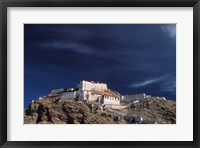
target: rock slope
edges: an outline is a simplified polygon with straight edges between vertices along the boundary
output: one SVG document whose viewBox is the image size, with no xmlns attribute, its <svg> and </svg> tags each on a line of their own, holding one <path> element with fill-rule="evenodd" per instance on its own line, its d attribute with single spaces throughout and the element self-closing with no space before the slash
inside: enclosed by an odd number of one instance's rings
<svg viewBox="0 0 200 148">
<path fill-rule="evenodd" d="M 98 110 L 94 111 L 90 109 L 89 104 L 84 103 L 76 101 L 61 101 L 57 99 L 47 98 L 46 99 L 40 100 L 35 100 L 34 102 L 30 103 L 27 109 L 25 110 L 24 114 L 24 123 L 27 124 L 114 124 L 125 123 L 125 122 L 122 117 L 114 113 L 108 111 L 103 113 L 98 111 Z"/>
<path fill-rule="evenodd" d="M 37 100 L 33 100 L 29 105 L 24 111 L 24 124 L 132 124 L 137 123 L 133 119 L 136 117 L 143 117 L 143 123 L 150 123 L 149 121 L 155 122 L 159 124 L 176 124 L 176 102 L 169 100 L 159 100 L 143 99 L 136 103 L 130 105 L 127 109 L 119 110 L 109 110 L 101 111 L 97 109 L 92 108 L 90 104 L 82 102 L 76 101 L 61 101 L 59 97 L 50 98 L 52 97 L 46 97 L 45 99 Z M 118 113 L 120 112 L 124 114 L 124 115 Z"/>
</svg>

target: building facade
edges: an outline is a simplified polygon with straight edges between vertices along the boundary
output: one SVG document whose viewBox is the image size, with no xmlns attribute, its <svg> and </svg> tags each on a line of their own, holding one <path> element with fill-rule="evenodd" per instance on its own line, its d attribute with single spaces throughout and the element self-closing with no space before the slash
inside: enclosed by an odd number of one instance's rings
<svg viewBox="0 0 200 148">
<path fill-rule="evenodd" d="M 120 103 L 120 99 L 119 94 L 117 94 L 109 89 L 108 90 L 107 84 L 96 82 L 98 83 L 86 81 L 82 80 L 77 86 L 79 88 L 72 90 L 72 89 L 65 91 L 64 90 L 61 94 L 61 100 L 74 100 L 85 101 L 90 102 L 95 101 L 99 102 L 98 101 L 103 104 L 112 104 L 119 105 Z"/>
<path fill-rule="evenodd" d="M 107 86 L 107 84 L 96 82 L 98 83 L 96 83 L 92 81 L 91 82 L 83 80 L 83 81 L 80 82 L 77 86 L 79 89 L 79 91 L 91 91 L 92 90 L 102 92 L 100 91 L 104 91 L 108 89 Z"/>
</svg>

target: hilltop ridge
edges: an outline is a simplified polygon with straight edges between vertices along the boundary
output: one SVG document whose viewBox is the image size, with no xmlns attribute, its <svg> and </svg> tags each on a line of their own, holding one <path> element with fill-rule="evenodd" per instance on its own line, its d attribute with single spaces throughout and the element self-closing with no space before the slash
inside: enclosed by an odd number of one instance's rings
<svg viewBox="0 0 200 148">
<path fill-rule="evenodd" d="M 176 102 L 171 100 L 147 99 L 142 99 L 136 100 L 130 105 L 126 108 L 122 109 L 101 108 L 97 102 L 92 102 L 68 100 L 62 101 L 59 95 L 53 96 L 48 96 L 42 99 L 32 100 L 29 105 L 24 111 L 24 123 L 27 124 L 157 124 L 176 124 Z M 124 105 L 131 102 L 125 102 L 121 103 Z"/>
<path fill-rule="evenodd" d="M 164 97 L 154 97 L 150 95 L 146 95 L 145 93 L 139 94 L 126 95 L 124 96 L 117 92 L 108 88 L 107 84 L 103 83 L 95 82 L 91 81 L 91 82 L 82 80 L 77 86 L 77 88 L 59 89 L 52 90 L 47 96 L 42 96 L 32 101 L 24 112 L 24 123 L 27 124 L 158 124 L 172 124 L 176 123 L 176 101 L 168 100 Z"/>
</svg>

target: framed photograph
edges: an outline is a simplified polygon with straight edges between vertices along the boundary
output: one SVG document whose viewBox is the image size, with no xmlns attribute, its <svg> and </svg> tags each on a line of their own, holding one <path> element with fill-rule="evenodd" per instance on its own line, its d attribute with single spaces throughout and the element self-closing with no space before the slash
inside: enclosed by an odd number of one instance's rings
<svg viewBox="0 0 200 148">
<path fill-rule="evenodd" d="M 1 61 L 0 118 L 0 143 L 1 147 L 41 147 L 45 146 L 58 147 L 99 147 L 150 147 L 199 147 L 199 78 L 199 28 L 200 4 L 198 0 L 190 0 L 174 1 L 166 0 L 162 1 L 130 0 L 126 1 L 116 0 L 103 1 L 69 0 L 36 0 L 24 1 L 9 0 L 0 2 L 1 15 Z"/>
</svg>

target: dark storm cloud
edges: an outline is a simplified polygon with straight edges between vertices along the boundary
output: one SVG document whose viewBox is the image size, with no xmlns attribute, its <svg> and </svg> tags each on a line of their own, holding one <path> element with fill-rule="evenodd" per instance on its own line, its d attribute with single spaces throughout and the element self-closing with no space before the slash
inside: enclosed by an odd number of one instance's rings
<svg viewBox="0 0 200 148">
<path fill-rule="evenodd" d="M 143 25 L 123 24 L 119 25 L 113 24 L 91 24 L 51 25 L 35 25 L 27 24 L 24 27 L 25 61 L 25 97 L 29 99 L 36 97 L 51 90 L 52 88 L 61 87 L 74 87 L 81 80 L 92 80 L 107 83 L 110 88 L 118 91 L 123 94 L 127 94 L 144 92 L 157 95 L 163 95 L 171 99 L 175 99 L 176 65 L 176 25 Z"/>
</svg>

